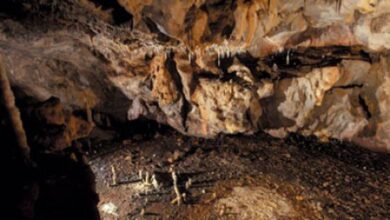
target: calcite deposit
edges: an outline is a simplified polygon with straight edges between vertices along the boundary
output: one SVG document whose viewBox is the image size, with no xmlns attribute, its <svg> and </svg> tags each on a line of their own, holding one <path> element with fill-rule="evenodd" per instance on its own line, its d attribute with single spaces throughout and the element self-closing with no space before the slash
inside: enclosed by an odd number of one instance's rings
<svg viewBox="0 0 390 220">
<path fill-rule="evenodd" d="M 111 0 L 112 5 L 105 5 L 100 1 L 85 0 L 41 1 L 14 2 L 20 13 L 3 12 L 0 16 L 0 53 L 4 56 L 12 85 L 38 100 L 43 101 L 53 96 L 58 97 L 64 105 L 74 109 L 84 109 L 87 104 L 95 111 L 105 113 L 122 120 L 133 120 L 144 117 L 169 125 L 185 134 L 211 138 L 221 134 L 254 134 L 260 129 L 276 137 L 284 137 L 292 131 L 307 136 L 314 135 L 325 141 L 331 138 L 351 141 L 373 150 L 390 152 L 390 2 L 386 0 L 339 0 L 335 1 L 317 0 L 225 0 L 189 0 L 185 1 L 169 0 Z M 109 8 L 116 4 L 128 16 L 128 20 L 118 22 L 119 11 Z"/>
</svg>

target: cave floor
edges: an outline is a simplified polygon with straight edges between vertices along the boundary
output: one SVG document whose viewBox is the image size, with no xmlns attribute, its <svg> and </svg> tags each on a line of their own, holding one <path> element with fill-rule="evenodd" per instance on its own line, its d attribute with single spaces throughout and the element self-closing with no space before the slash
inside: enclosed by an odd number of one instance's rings
<svg viewBox="0 0 390 220">
<path fill-rule="evenodd" d="M 162 134 L 158 133 L 152 137 L 137 136 L 115 143 L 101 143 L 95 146 L 93 152 L 88 155 L 89 163 L 96 178 L 96 188 L 100 200 L 98 208 L 102 219 L 390 219 L 390 155 L 370 152 L 348 143 L 333 141 L 322 143 L 310 138 L 303 138 L 299 136 L 291 136 L 285 140 L 275 139 L 265 134 L 258 134 L 251 136 L 226 136 L 215 139 L 203 139 L 183 136 L 173 131 L 167 131 Z M 173 170 L 178 176 L 178 187 L 181 194 L 185 194 L 180 205 L 171 203 L 176 197 L 171 176 Z"/>
</svg>

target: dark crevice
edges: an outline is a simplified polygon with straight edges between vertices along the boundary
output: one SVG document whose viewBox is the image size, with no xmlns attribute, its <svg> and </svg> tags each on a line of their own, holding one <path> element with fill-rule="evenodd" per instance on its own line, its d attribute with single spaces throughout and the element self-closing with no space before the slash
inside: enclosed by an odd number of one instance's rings
<svg viewBox="0 0 390 220">
<path fill-rule="evenodd" d="M 146 117 L 139 117 L 141 118 L 131 121 L 129 121 L 125 123 L 116 122 L 112 124 L 112 128 L 119 134 L 118 137 L 113 141 L 119 141 L 127 138 L 141 136 L 143 137 L 141 138 L 146 140 L 151 138 L 155 136 L 157 133 L 164 134 L 169 131 L 170 131 L 170 128 L 166 125 L 161 124 L 153 120 L 145 118 Z M 158 103 L 155 103 L 156 107 L 158 107 Z"/>
<path fill-rule="evenodd" d="M 205 40 L 210 41 L 211 41 L 214 36 L 222 32 L 222 28 L 221 27 L 226 21 L 226 19 L 229 19 L 225 16 L 220 16 L 222 17 L 217 17 L 219 18 L 215 21 L 209 22 L 208 25 L 209 29 L 211 33 L 211 34 L 207 36 Z"/>
<path fill-rule="evenodd" d="M 335 86 L 326 91 L 326 93 L 331 93 L 335 90 L 338 89 L 347 90 L 360 89 L 365 85 L 361 84 L 349 84 L 347 85 Z"/>
<path fill-rule="evenodd" d="M 245 112 L 245 119 L 250 123 L 252 127 L 253 127 L 257 126 L 254 124 L 256 124 L 255 120 L 252 119 L 250 109 L 247 109 Z"/>
<path fill-rule="evenodd" d="M 302 76 L 310 71 L 314 68 L 319 68 L 337 66 L 344 60 L 359 60 L 371 63 L 374 56 L 369 54 L 361 48 L 357 47 L 333 46 L 327 47 L 318 47 L 316 48 L 312 47 L 308 48 L 300 47 L 292 49 L 287 49 L 279 53 L 275 53 L 260 59 L 255 65 L 256 60 L 252 58 L 252 62 L 250 62 L 250 55 L 238 56 L 237 57 L 240 61 L 249 68 L 256 79 L 260 80 L 264 78 L 271 78 L 275 81 L 287 78 L 294 78 Z"/>
<path fill-rule="evenodd" d="M 333 89 L 349 89 L 358 88 L 362 88 L 363 86 L 363 84 L 351 84 L 347 85 L 337 86 L 333 87 Z"/>
<path fill-rule="evenodd" d="M 231 25 L 229 24 L 224 27 L 222 31 L 221 36 L 228 39 L 228 37 L 229 39 L 235 27 L 235 20 L 233 24 L 234 25 Z"/>
<path fill-rule="evenodd" d="M 2 14 L 6 14 L 6 15 L 16 19 L 22 19 L 26 17 L 26 15 L 25 11 L 23 7 L 23 3 L 21 1 L 13 0 L 3 0 L 1 4 L 0 11 L 0 15 Z"/>
<path fill-rule="evenodd" d="M 119 25 L 128 22 L 133 22 L 133 16 L 129 13 L 115 0 L 91 0 L 97 7 L 101 7 L 103 11 L 104 10 L 107 10 L 112 9 L 112 13 L 113 19 L 115 24 Z"/>
<path fill-rule="evenodd" d="M 203 78 L 204 79 L 208 79 L 215 80 L 219 79 L 219 76 L 211 72 L 205 71 L 201 71 L 203 72 L 195 72 L 192 79 L 189 87 L 190 89 L 190 94 L 193 94 L 197 86 L 198 84 L 199 86 L 199 80 Z"/>
<path fill-rule="evenodd" d="M 234 7 L 236 1 L 228 0 L 230 1 L 222 0 L 216 1 L 208 1 L 200 7 L 200 10 L 204 10 L 209 15 L 208 24 L 208 28 L 209 32 L 203 36 L 203 40 L 208 41 L 212 40 L 217 35 L 221 37 L 228 36 L 232 33 L 232 29 L 235 25 L 233 13 L 221 13 L 224 12 L 231 12 Z"/>
<path fill-rule="evenodd" d="M 271 77 L 271 76 L 268 72 L 258 69 L 258 65 L 259 59 L 254 57 L 248 52 L 244 53 L 240 53 L 236 55 L 237 59 L 244 65 L 249 69 L 255 78 L 255 79 L 259 81 L 263 79 L 270 79 Z"/>
<path fill-rule="evenodd" d="M 176 63 L 174 60 L 174 55 L 176 55 L 172 52 L 167 55 L 167 59 L 166 60 L 165 65 L 173 80 L 177 89 L 180 93 L 183 100 L 183 104 L 181 109 L 182 123 L 183 128 L 187 131 L 186 123 L 187 121 L 188 114 L 191 110 L 191 106 L 189 102 L 186 98 L 184 94 L 184 90 L 181 77 L 177 69 Z"/>
<path fill-rule="evenodd" d="M 262 61 L 271 68 L 276 64 L 280 71 L 290 71 L 288 70 L 298 71 L 305 67 L 318 68 L 330 66 L 335 66 L 339 64 L 343 60 L 359 60 L 366 61 L 371 63 L 371 58 L 369 54 L 363 50 L 356 48 L 347 47 L 341 46 L 331 46 L 333 47 L 309 48 L 305 48 L 289 49 L 279 53 L 273 54 L 264 58 Z"/>
<path fill-rule="evenodd" d="M 225 74 L 220 78 L 219 78 L 221 82 L 229 82 L 231 81 L 243 86 L 247 88 L 250 88 L 251 86 L 248 82 L 241 78 L 242 77 L 237 76 L 237 73 L 235 72 L 231 72 L 233 73 Z"/>
<path fill-rule="evenodd" d="M 360 95 L 359 96 L 359 103 L 363 110 L 367 119 L 369 119 L 373 116 L 372 115 L 366 102 L 364 98 Z"/>
<path fill-rule="evenodd" d="M 197 9 L 195 5 L 192 5 L 190 9 L 187 12 L 185 16 L 184 25 L 185 25 L 184 28 L 185 33 L 189 33 L 193 26 L 196 20 L 196 11 Z M 191 34 L 191 32 L 189 35 L 190 38 Z"/>
<path fill-rule="evenodd" d="M 211 72 L 205 71 L 197 73 L 194 74 L 195 79 L 196 78 L 201 79 L 199 78 L 212 79 L 219 79 L 220 77 L 220 76 L 215 74 Z"/>
<path fill-rule="evenodd" d="M 256 72 L 257 64 L 257 62 L 260 60 L 257 58 L 255 58 L 248 52 L 244 53 L 240 53 L 236 56 L 239 61 L 249 69 L 250 69 L 251 72 L 254 73 Z"/>
<path fill-rule="evenodd" d="M 219 57 L 219 62 L 217 58 L 217 60 L 215 60 L 216 67 L 217 65 L 222 71 L 224 75 L 228 74 L 228 69 L 233 63 L 234 57 L 222 57 L 224 58 L 220 58 Z"/>
<path fill-rule="evenodd" d="M 178 44 L 179 42 L 179 41 L 169 36 L 162 32 L 158 26 L 158 24 L 154 22 L 151 18 L 147 17 L 146 16 L 143 20 L 150 32 L 151 32 L 157 35 L 157 39 L 162 42 L 166 43 L 170 42 L 174 44 Z"/>
<path fill-rule="evenodd" d="M 194 91 L 199 82 L 199 79 L 203 79 L 216 80 L 223 82 L 227 82 L 231 81 L 249 88 L 250 87 L 249 83 L 240 77 L 239 76 L 238 77 L 236 72 L 228 73 L 221 75 L 217 75 L 210 72 L 208 72 L 204 71 L 206 72 L 195 73 L 194 75 L 192 84 L 191 89 L 191 93 Z"/>
<path fill-rule="evenodd" d="M 215 8 L 221 7 L 225 7 L 226 3 L 226 0 L 215 0 L 217 1 L 212 1 L 208 4 L 211 4 L 208 6 Z"/>
</svg>

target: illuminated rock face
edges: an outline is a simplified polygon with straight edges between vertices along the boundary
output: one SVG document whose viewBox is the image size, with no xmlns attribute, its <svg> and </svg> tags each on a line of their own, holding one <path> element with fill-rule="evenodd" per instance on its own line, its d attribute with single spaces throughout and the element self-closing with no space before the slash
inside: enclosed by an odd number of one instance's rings
<svg viewBox="0 0 390 220">
<path fill-rule="evenodd" d="M 145 117 L 167 124 L 185 134 L 207 137 L 214 137 L 219 134 L 250 133 L 263 130 L 274 136 L 283 137 L 290 132 L 316 136 L 324 140 L 331 138 L 352 141 L 362 146 L 375 150 L 390 151 L 390 1 L 347 0 L 331 1 L 309 0 L 303 1 L 272 0 L 234 1 L 118 0 L 119 4 L 133 17 L 133 31 L 128 24 L 117 26 L 105 22 L 110 20 L 110 11 L 92 7 L 94 3 L 86 1 L 66 0 L 53 7 L 62 15 L 48 13 L 39 17 L 45 21 L 13 19 L 2 19 L 0 23 L 0 53 L 5 55 L 13 84 L 32 96 L 42 100 L 56 95 L 64 104 L 74 108 L 84 108 L 86 103 L 97 110 L 130 120 Z M 32 18 L 40 13 L 29 8 Z"/>
<path fill-rule="evenodd" d="M 243 47 L 254 56 L 266 55 L 282 49 L 299 46 L 311 47 L 364 45 L 367 49 L 378 51 L 389 49 L 390 35 L 390 27 L 389 23 L 390 15 L 390 2 L 381 0 L 339 0 L 335 1 L 313 0 L 302 0 L 292 1 L 286 0 L 218 1 L 190 0 L 186 1 L 166 0 L 149 0 L 145 1 L 123 0 L 117 0 L 128 12 L 134 14 L 136 27 L 143 27 L 145 19 L 155 24 L 162 33 L 180 40 L 193 48 L 199 47 L 204 48 L 213 43 L 218 44 L 228 41 L 230 47 Z"/>
</svg>

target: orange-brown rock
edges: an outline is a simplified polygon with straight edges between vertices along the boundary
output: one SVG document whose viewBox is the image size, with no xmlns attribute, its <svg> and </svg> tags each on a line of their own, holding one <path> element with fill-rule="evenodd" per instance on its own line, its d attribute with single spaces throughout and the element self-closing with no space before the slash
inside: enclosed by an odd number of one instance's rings
<svg viewBox="0 0 390 220">
<path fill-rule="evenodd" d="M 29 110 L 31 121 L 27 126 L 28 130 L 31 135 L 30 141 L 32 141 L 34 147 L 38 147 L 42 150 L 60 150 L 72 146 L 72 141 L 87 137 L 91 132 L 94 125 L 92 122 L 74 115 L 68 110 L 66 110 L 58 98 L 53 97 L 43 102 L 38 104 Z"/>
<path fill-rule="evenodd" d="M 44 12 L 34 10 L 49 3 L 35 0 L 36 5 L 24 9 L 31 19 L 24 19 L 9 15 L 0 18 L 0 53 L 6 55 L 5 63 L 10 71 L 10 79 L 13 85 L 41 102 L 52 96 L 59 97 L 63 105 L 72 109 L 84 109 L 86 103 L 92 108 L 122 119 L 134 120 L 142 116 L 169 125 L 185 134 L 207 137 L 214 137 L 221 133 L 239 133 L 252 134 L 261 129 L 274 136 L 283 137 L 292 132 L 308 135 L 314 135 L 324 140 L 331 138 L 351 141 L 373 150 L 390 151 L 390 90 L 390 34 L 390 1 L 354 0 L 327 1 L 323 0 L 252 0 L 224 1 L 210 0 L 168 1 L 154 0 L 141 1 L 120 0 L 116 1 L 134 18 L 126 23 L 119 25 L 109 19 L 108 13 L 116 14 L 108 9 L 97 10 L 89 5 L 87 0 L 66 0 L 50 7 L 53 11 Z M 67 120 L 65 116 L 65 124 L 72 127 L 71 139 L 84 136 L 87 126 L 77 119 Z M 42 112 L 50 123 L 63 124 L 59 108 Z"/>
</svg>

